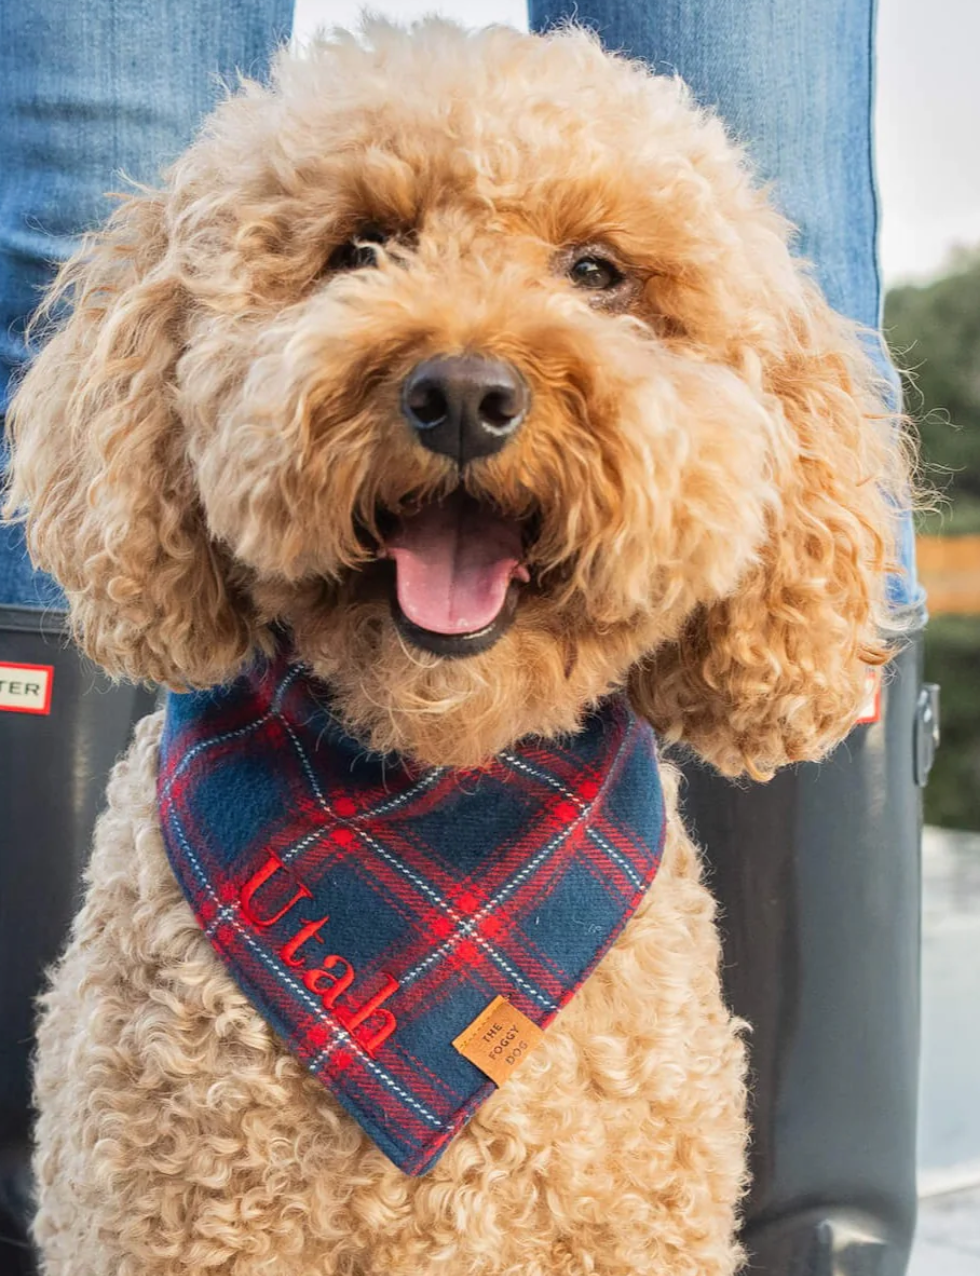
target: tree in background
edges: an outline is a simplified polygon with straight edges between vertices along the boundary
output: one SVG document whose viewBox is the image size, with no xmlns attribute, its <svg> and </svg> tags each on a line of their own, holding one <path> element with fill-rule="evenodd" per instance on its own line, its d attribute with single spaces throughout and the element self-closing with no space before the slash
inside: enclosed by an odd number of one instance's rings
<svg viewBox="0 0 980 1276">
<path fill-rule="evenodd" d="M 980 533 L 980 250 L 958 251 L 950 261 L 950 273 L 928 285 L 896 287 L 886 295 L 884 316 L 885 330 L 896 363 L 903 371 L 906 411 L 916 420 L 930 482 L 941 490 L 951 505 L 944 511 L 926 517 L 920 530 L 935 534 Z"/>
<path fill-rule="evenodd" d="M 917 423 L 928 480 L 943 492 L 945 509 L 922 517 L 919 530 L 934 535 L 980 535 L 980 251 L 958 253 L 945 276 L 924 286 L 903 286 L 890 291 L 885 302 L 885 329 L 897 365 L 904 370 L 905 408 Z M 925 633 L 925 677 L 942 685 L 942 742 L 925 796 L 926 820 L 931 823 L 980 830 L 980 616 L 934 616 Z"/>
</svg>

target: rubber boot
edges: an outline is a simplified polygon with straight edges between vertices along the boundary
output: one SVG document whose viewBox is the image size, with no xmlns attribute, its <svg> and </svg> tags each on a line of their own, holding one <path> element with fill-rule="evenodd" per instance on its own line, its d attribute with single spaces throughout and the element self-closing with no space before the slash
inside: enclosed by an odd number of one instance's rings
<svg viewBox="0 0 980 1276">
<path fill-rule="evenodd" d="M 750 1023 L 752 1116 L 751 1185 L 743 1228 L 752 1276 L 902 1276 L 906 1269 L 915 1222 L 915 1140 L 919 1029 L 919 939 L 921 793 L 938 735 L 937 689 L 921 687 L 921 631 L 890 667 L 881 694 L 881 719 L 857 728 L 825 763 L 786 769 L 766 785 L 730 783 L 694 764 L 687 768 L 686 817 L 709 857 L 712 887 L 721 905 L 729 1004 Z"/>
<path fill-rule="evenodd" d="M 25 607 L 0 607 L 0 1273 L 4 1276 L 26 1276 L 34 1270 L 27 1234 L 31 1208 L 29 1169 L 30 1091 L 29 1069 L 35 1002 L 46 968 L 59 953 L 79 899 L 81 879 L 109 771 L 126 746 L 136 721 L 153 707 L 155 697 L 144 689 L 113 685 L 68 641 L 63 615 Z"/>
</svg>

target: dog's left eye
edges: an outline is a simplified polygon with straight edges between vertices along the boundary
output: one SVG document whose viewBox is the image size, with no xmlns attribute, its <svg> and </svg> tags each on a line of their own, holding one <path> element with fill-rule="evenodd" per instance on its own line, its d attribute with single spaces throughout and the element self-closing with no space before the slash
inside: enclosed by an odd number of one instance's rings
<svg viewBox="0 0 980 1276">
<path fill-rule="evenodd" d="M 568 276 L 576 286 L 592 291 L 606 291 L 617 287 L 624 279 L 622 272 L 608 259 L 594 254 L 590 254 L 575 259 L 568 268 Z"/>
<path fill-rule="evenodd" d="M 328 260 L 327 266 L 329 271 L 349 271 L 377 265 L 377 254 L 374 246 L 383 246 L 390 237 L 383 229 L 373 226 L 364 228 L 334 249 Z"/>
</svg>

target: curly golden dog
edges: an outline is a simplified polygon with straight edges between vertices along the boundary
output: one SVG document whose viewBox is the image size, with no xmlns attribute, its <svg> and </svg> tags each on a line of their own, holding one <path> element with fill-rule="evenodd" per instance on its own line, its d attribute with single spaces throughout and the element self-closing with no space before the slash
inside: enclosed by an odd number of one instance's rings
<svg viewBox="0 0 980 1276">
<path fill-rule="evenodd" d="M 138 190 L 62 271 L 48 308 L 70 310 L 22 383 L 12 414 L 13 474 L 8 509 L 23 512 L 35 561 L 64 585 L 79 643 L 110 673 L 184 689 L 223 685 L 285 632 L 355 738 L 428 766 L 475 767 L 522 737 L 574 733 L 589 708 L 620 687 L 666 742 L 682 741 L 724 773 L 766 777 L 784 763 L 819 757 L 849 730 L 864 694 L 866 669 L 886 661 L 884 585 L 906 469 L 856 331 L 830 309 L 788 248 L 790 236 L 716 118 L 695 108 L 683 84 L 605 52 L 581 29 L 536 38 L 498 27 L 473 34 L 432 19 L 407 32 L 380 22 L 278 59 L 271 87 L 248 82 L 219 107 L 159 189 Z M 163 850 L 154 793 L 160 721 L 149 718 L 114 776 L 96 838 L 85 903 L 44 1001 L 37 1067 L 37 1236 L 48 1276 L 637 1276 L 722 1276 L 738 1269 L 737 1211 L 746 1173 L 742 1027 L 723 1005 L 712 902 L 677 814 L 677 774 L 664 763 L 669 825 L 661 873 L 623 934 L 520 1071 L 494 1094 L 426 1176 L 398 1171 L 284 1047 L 225 972 L 179 890 Z"/>
</svg>

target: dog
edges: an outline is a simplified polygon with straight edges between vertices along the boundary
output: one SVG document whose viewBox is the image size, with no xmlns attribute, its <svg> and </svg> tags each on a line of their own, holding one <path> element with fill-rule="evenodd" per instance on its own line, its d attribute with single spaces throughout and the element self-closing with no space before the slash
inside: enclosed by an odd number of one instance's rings
<svg viewBox="0 0 980 1276">
<path fill-rule="evenodd" d="M 783 764 L 820 757 L 850 730 L 865 694 L 866 672 L 888 660 L 885 587 L 908 470 L 857 330 L 831 310 L 790 248 L 792 231 L 754 182 L 747 159 L 677 79 L 656 76 L 573 27 L 534 37 L 496 26 L 473 34 L 433 18 L 404 31 L 381 20 L 278 58 L 270 87 L 247 82 L 220 105 L 159 189 L 137 189 L 63 269 L 47 306 L 56 331 L 22 382 L 13 407 L 10 509 L 24 516 L 34 559 L 64 586 L 78 642 L 110 674 L 206 695 L 284 648 L 321 690 L 331 718 L 364 753 L 474 777 L 522 740 L 571 741 L 609 696 L 725 774 L 765 778 Z M 220 960 L 176 879 L 160 827 L 160 715 L 144 720 L 112 779 L 88 874 L 86 899 L 43 1001 L 37 1059 L 37 1239 L 48 1275 L 363 1276 L 723 1276 L 739 1268 L 738 1204 L 745 1187 L 745 1060 L 741 1025 L 723 1004 L 713 903 L 679 813 L 677 769 L 661 760 L 667 831 L 658 872 L 598 965 L 530 1052 L 421 1175 L 400 1170 L 266 1023 Z"/>
</svg>

